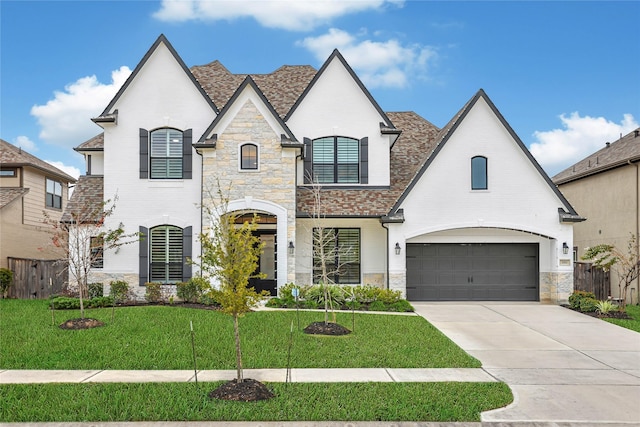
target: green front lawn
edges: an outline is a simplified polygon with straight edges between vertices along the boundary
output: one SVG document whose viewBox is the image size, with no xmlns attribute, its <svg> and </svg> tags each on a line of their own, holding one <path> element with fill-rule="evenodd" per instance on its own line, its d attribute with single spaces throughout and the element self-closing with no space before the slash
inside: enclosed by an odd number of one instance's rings
<svg viewBox="0 0 640 427">
<path fill-rule="evenodd" d="M 48 421 L 53 422 L 92 421 L 196 420 L 297 421 L 479 421 L 481 412 L 505 406 L 511 402 L 513 397 L 507 385 L 502 383 L 267 383 L 277 397 L 267 401 L 251 402 L 211 401 L 206 395 L 221 383 L 190 383 L 34 384 L 0 384 L 0 422 Z M 198 369 L 235 369 L 232 318 L 219 312 L 166 306 L 128 307 L 117 308 L 112 322 L 110 309 L 87 310 L 87 316 L 105 321 L 106 327 L 74 331 L 60 329 L 57 325 L 79 315 L 78 311 L 55 311 L 55 324 L 46 301 L 0 300 L 0 369 L 192 369 L 190 321 L 194 326 Z M 294 328 L 291 366 L 295 368 L 360 368 L 380 367 L 411 368 L 480 367 L 480 362 L 465 353 L 425 320 L 418 316 L 355 313 L 355 332 L 343 337 L 309 336 L 300 331 L 311 322 L 323 319 L 322 312 L 300 312 L 300 330 L 295 311 L 262 311 L 247 314 L 241 321 L 244 368 L 285 368 L 292 323 Z M 344 326 L 353 328 L 352 313 L 339 312 L 337 321 Z"/>
<path fill-rule="evenodd" d="M 627 305 L 626 310 L 627 314 L 633 319 L 617 319 L 605 318 L 606 321 L 637 332 L 640 332 L 640 305 Z"/>
<path fill-rule="evenodd" d="M 110 308 L 86 310 L 86 316 L 102 320 L 107 326 L 85 330 L 63 330 L 56 326 L 79 315 L 79 310 L 55 311 L 55 326 L 45 300 L 0 300 L 0 369 L 193 369 L 190 323 L 194 326 L 198 369 L 235 369 L 235 357 L 232 318 L 217 311 L 165 306 L 117 307 L 113 323 Z M 370 368 L 374 367 L 407 368 L 480 367 L 480 362 L 468 355 L 420 316 L 355 314 L 355 332 L 341 337 L 331 337 L 307 335 L 297 328 L 296 311 L 259 311 L 248 314 L 240 320 L 244 368 L 285 368 L 292 321 L 294 327 L 291 368 Z M 322 320 L 324 313 L 300 311 L 300 330 L 312 322 Z M 341 325 L 352 328 L 351 312 L 339 312 L 337 320 Z"/>
</svg>

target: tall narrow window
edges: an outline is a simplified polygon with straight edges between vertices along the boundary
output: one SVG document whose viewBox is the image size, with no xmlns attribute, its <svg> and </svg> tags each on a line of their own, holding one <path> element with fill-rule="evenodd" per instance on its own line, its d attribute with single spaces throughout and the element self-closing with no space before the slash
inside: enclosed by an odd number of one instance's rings
<svg viewBox="0 0 640 427">
<path fill-rule="evenodd" d="M 344 137 L 325 137 L 314 140 L 312 144 L 313 176 L 316 181 L 320 183 L 360 183 L 360 141 L 356 139 Z"/>
<path fill-rule="evenodd" d="M 360 284 L 360 229 L 356 228 L 315 228 L 313 231 L 313 279 L 314 283 L 318 283 L 322 280 L 323 272 L 322 260 L 324 259 L 324 268 L 330 282 L 342 284 Z"/>
<path fill-rule="evenodd" d="M 174 283 L 181 281 L 183 276 L 183 233 L 180 227 L 168 226 L 159 226 L 151 229 L 149 239 L 149 253 L 150 257 L 149 278 L 149 282 Z"/>
<path fill-rule="evenodd" d="M 57 209 L 62 209 L 62 185 L 60 182 L 49 179 L 46 179 L 46 192 L 45 201 L 46 207 Z"/>
<path fill-rule="evenodd" d="M 258 149 L 257 145 L 253 144 L 243 144 L 240 149 L 240 165 L 242 170 L 258 170 Z"/>
<path fill-rule="evenodd" d="M 488 189 L 487 158 L 482 156 L 476 156 L 471 159 L 471 184 L 472 190 L 484 190 Z"/>
<path fill-rule="evenodd" d="M 103 237 L 99 236 L 91 236 L 90 239 L 90 260 L 91 268 L 103 268 L 103 251 L 104 241 Z"/>
<path fill-rule="evenodd" d="M 151 132 L 150 153 L 150 177 L 153 179 L 179 179 L 183 178 L 183 133 L 179 130 L 165 128 L 167 129 L 161 129 Z"/>
</svg>

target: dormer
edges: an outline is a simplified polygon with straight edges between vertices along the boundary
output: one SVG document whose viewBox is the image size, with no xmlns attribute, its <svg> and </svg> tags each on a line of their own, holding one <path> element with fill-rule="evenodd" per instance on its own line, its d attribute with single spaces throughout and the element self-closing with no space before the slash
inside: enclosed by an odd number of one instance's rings
<svg viewBox="0 0 640 427">
<path fill-rule="evenodd" d="M 96 176 L 100 176 L 104 175 L 104 133 L 97 135 L 74 148 L 74 150 L 83 155 L 85 162 L 85 175 L 89 176 L 93 175 Z"/>
</svg>

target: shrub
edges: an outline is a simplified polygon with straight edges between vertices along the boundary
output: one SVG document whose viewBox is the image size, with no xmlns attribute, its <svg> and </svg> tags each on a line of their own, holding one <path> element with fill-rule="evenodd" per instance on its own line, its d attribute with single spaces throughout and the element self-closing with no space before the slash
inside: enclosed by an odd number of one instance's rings
<svg viewBox="0 0 640 427">
<path fill-rule="evenodd" d="M 184 301 L 190 303 L 196 303 L 200 301 L 204 294 L 205 290 L 209 288 L 209 284 L 205 278 L 199 277 L 192 277 L 186 282 L 180 282 L 176 284 L 176 292 L 178 297 Z"/>
<path fill-rule="evenodd" d="M 619 307 L 611 301 L 607 300 L 603 300 L 605 301 L 599 301 L 596 303 L 596 307 L 595 311 L 601 314 L 607 314 L 613 311 L 618 309 Z"/>
<path fill-rule="evenodd" d="M 350 300 L 345 303 L 345 306 L 349 309 L 353 310 L 357 310 L 361 309 L 363 305 L 358 301 L 356 300 Z"/>
<path fill-rule="evenodd" d="M 267 300 L 267 302 L 265 304 L 266 307 L 278 308 L 283 307 L 283 304 L 280 298 L 276 297 L 274 297 Z"/>
<path fill-rule="evenodd" d="M 99 296 L 97 297 L 91 298 L 91 299 L 87 301 L 87 307 L 92 308 L 101 308 L 108 307 L 113 305 L 113 298 L 109 296 Z"/>
<path fill-rule="evenodd" d="M 13 272 L 6 268 L 0 268 L 0 297 L 5 297 L 12 283 L 13 277 Z"/>
<path fill-rule="evenodd" d="M 388 307 L 387 306 L 384 302 L 377 300 L 376 300 L 369 305 L 369 310 L 372 311 L 388 311 Z"/>
<path fill-rule="evenodd" d="M 582 298 L 580 301 L 580 306 L 579 310 L 582 312 L 592 312 L 596 311 L 596 309 L 598 301 L 594 298 Z"/>
<path fill-rule="evenodd" d="M 384 302 L 386 304 L 393 304 L 401 300 L 402 295 L 400 291 L 396 290 L 388 289 L 383 289 L 375 288 L 378 289 L 378 294 L 376 300 Z"/>
<path fill-rule="evenodd" d="M 321 305 L 317 302 L 313 300 L 304 300 L 303 303 L 303 308 L 310 309 L 318 309 L 320 306 Z"/>
<path fill-rule="evenodd" d="M 571 308 L 577 310 L 581 310 L 581 302 L 584 298 L 595 300 L 596 298 L 594 293 L 583 291 L 575 291 L 569 296 L 568 301 Z"/>
<path fill-rule="evenodd" d="M 400 312 L 413 312 L 414 310 L 413 306 L 406 300 L 402 299 L 400 300 L 395 302 L 389 305 L 389 311 Z"/>
<path fill-rule="evenodd" d="M 148 282 L 144 284 L 146 288 L 145 293 L 145 298 L 147 302 L 153 303 L 157 303 L 162 301 L 162 294 L 161 287 L 162 289 L 162 284 L 158 282 Z"/>
<path fill-rule="evenodd" d="M 97 297 L 101 297 L 104 295 L 103 292 L 103 284 L 101 283 L 89 283 L 88 286 L 88 295 L 89 299 Z"/>
<path fill-rule="evenodd" d="M 374 286 L 369 285 L 363 286 L 364 285 L 359 285 L 352 288 L 352 291 L 356 300 L 362 304 L 369 304 L 376 300 L 380 289 Z"/>
<path fill-rule="evenodd" d="M 80 303 L 78 298 L 68 297 L 62 296 L 52 297 L 52 304 L 55 309 L 63 310 L 64 309 L 80 309 Z"/>
<path fill-rule="evenodd" d="M 111 281 L 110 284 L 110 296 L 114 299 L 114 303 L 121 303 L 127 301 L 129 298 L 129 284 L 125 281 Z"/>
<path fill-rule="evenodd" d="M 346 294 L 343 288 L 337 285 L 329 285 L 327 290 L 328 302 L 334 308 L 340 308 L 345 301 Z M 323 285 L 315 285 L 306 290 L 304 296 L 306 300 L 310 300 L 316 302 L 320 306 L 325 306 L 325 290 Z"/>
</svg>

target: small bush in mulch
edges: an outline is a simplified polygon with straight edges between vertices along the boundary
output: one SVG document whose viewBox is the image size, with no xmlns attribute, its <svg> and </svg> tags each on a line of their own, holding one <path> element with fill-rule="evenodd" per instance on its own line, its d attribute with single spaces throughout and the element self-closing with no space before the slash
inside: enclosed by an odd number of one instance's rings
<svg viewBox="0 0 640 427">
<path fill-rule="evenodd" d="M 336 323 L 328 322 L 320 321 L 322 322 L 314 322 L 312 323 L 304 329 L 304 333 L 308 334 L 325 335 L 330 335 L 335 336 L 346 335 L 352 332 L 343 326 Z"/>
<path fill-rule="evenodd" d="M 275 396 L 264 384 L 256 380 L 247 378 L 240 382 L 235 379 L 225 383 L 208 394 L 209 398 L 213 399 L 239 401 L 255 401 L 271 399 Z"/>
<path fill-rule="evenodd" d="M 87 329 L 104 326 L 104 323 L 96 319 L 88 318 L 78 318 L 74 319 L 71 319 L 58 326 L 62 329 L 71 330 Z"/>
<path fill-rule="evenodd" d="M 634 319 L 624 311 L 615 310 L 607 313 L 602 313 L 595 311 L 588 312 L 582 311 L 578 307 L 578 309 L 572 307 L 568 305 L 561 305 L 564 307 L 569 309 L 592 317 L 599 318 L 603 319 L 603 318 L 626 319 Z"/>
</svg>

